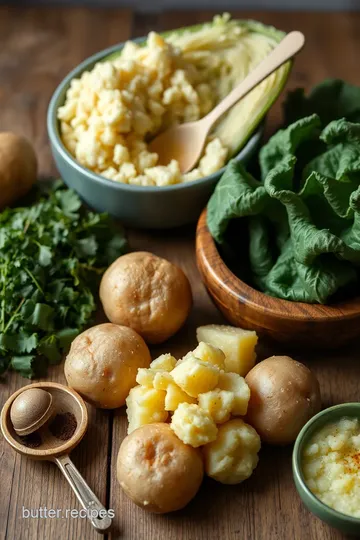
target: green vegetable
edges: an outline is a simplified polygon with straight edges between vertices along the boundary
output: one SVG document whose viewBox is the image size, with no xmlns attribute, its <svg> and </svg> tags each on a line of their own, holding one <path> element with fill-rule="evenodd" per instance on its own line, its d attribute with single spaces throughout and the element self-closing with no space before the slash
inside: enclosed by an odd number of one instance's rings
<svg viewBox="0 0 360 540">
<path fill-rule="evenodd" d="M 299 88 L 289 93 L 283 106 L 286 126 L 294 122 L 299 119 L 315 113 L 320 117 L 323 127 L 333 120 L 344 118 L 352 122 L 360 122 L 360 88 L 338 79 L 328 79 L 317 85 L 307 97 L 303 88 Z"/>
<path fill-rule="evenodd" d="M 115 230 L 109 217 L 105 214 L 97 214 L 86 210 L 81 204 L 79 197 L 72 191 L 64 188 L 63 184 L 58 182 L 49 190 L 41 194 L 33 205 L 25 208 L 7 209 L 0 214 L 0 374 L 11 368 L 28 378 L 44 373 L 48 364 L 60 363 L 62 350 L 67 348 L 75 336 L 90 322 L 96 306 L 95 300 L 100 277 L 107 266 L 125 251 L 126 241 L 122 232 Z"/>
<path fill-rule="evenodd" d="M 229 241 L 233 251 L 244 249 L 248 240 L 248 262 L 250 269 L 243 272 L 252 275 L 252 284 L 267 294 L 288 300 L 312 303 L 326 303 L 336 293 L 354 289 L 359 286 L 360 270 L 360 123 L 353 123 L 344 118 L 332 120 L 331 110 L 335 117 L 344 112 L 360 121 L 360 90 L 340 81 L 325 81 L 306 98 L 300 91 L 295 91 L 285 103 L 286 117 L 293 119 L 303 111 L 307 113 L 318 112 L 294 122 L 284 129 L 279 130 L 260 151 L 260 181 L 251 176 L 240 163 L 230 162 L 208 205 L 208 227 L 215 240 L 229 252 Z M 238 217 L 246 220 L 248 237 L 242 236 L 234 247 L 234 229 L 230 241 L 227 233 L 231 222 L 236 226 Z M 296 103 L 294 111 L 289 105 Z"/>
</svg>

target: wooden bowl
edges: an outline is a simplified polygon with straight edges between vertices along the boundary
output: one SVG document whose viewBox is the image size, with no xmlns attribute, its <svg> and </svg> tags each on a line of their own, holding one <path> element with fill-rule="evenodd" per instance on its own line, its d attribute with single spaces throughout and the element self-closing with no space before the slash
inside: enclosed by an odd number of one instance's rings
<svg viewBox="0 0 360 540">
<path fill-rule="evenodd" d="M 200 217 L 197 227 L 196 238 L 196 252 L 197 264 L 203 281 L 214 302 L 224 315 L 233 325 L 255 330 L 261 335 L 266 335 L 278 341 L 298 346 L 325 347 L 338 347 L 360 336 L 360 297 L 330 305 L 310 304 L 298 302 L 292 302 L 272 297 L 258 291 L 248 285 L 233 274 L 222 259 L 206 224 L 206 209 Z"/>
</svg>

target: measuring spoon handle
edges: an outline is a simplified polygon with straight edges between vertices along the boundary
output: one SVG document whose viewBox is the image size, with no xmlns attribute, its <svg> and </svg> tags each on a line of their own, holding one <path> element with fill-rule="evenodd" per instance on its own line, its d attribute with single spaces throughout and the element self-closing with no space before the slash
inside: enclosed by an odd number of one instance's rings
<svg viewBox="0 0 360 540">
<path fill-rule="evenodd" d="M 283 64 L 290 59 L 303 48 L 305 41 L 304 35 L 298 31 L 292 31 L 272 50 L 268 56 L 264 58 L 242 82 L 237 86 L 209 113 L 201 121 L 210 128 L 218 119 L 256 86 L 271 74 Z"/>
<path fill-rule="evenodd" d="M 81 505 L 87 511 L 87 516 L 95 530 L 100 533 L 105 533 L 110 527 L 112 523 L 112 519 L 108 516 L 107 511 L 92 491 L 84 479 L 70 459 L 68 455 L 65 455 L 55 458 L 55 462 L 67 480 Z M 99 517 L 100 510 L 103 517 Z"/>
</svg>

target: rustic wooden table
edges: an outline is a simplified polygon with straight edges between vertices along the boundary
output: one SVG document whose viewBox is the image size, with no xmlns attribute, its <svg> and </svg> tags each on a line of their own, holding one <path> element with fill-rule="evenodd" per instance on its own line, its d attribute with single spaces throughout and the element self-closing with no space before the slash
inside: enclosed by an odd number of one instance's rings
<svg viewBox="0 0 360 540">
<path fill-rule="evenodd" d="M 341 535 L 313 517 L 301 504 L 292 480 L 291 465 L 291 448 L 263 448 L 259 465 L 251 479 L 239 486 L 223 486 L 207 479 L 198 496 L 185 510 L 173 515 L 161 516 L 147 514 L 127 500 L 116 481 L 115 464 L 118 449 L 127 429 L 123 410 L 108 412 L 90 408 L 90 425 L 87 435 L 73 455 L 75 463 L 103 502 L 115 511 L 115 525 L 108 538 L 132 540 L 179 540 L 241 539 L 262 540 L 341 539 Z M 163 30 L 208 20 L 214 14 L 209 12 L 167 12 L 146 17 L 132 14 L 130 10 L 16 8 L 1 7 L 0 15 L 0 129 L 23 133 L 34 143 L 39 157 L 41 175 L 56 175 L 49 148 L 45 119 L 49 99 L 56 86 L 67 72 L 92 53 L 128 38 L 143 35 L 151 29 Z M 82 519 L 27 519 L 22 517 L 23 509 L 53 508 L 57 509 L 78 508 L 78 503 L 59 471 L 51 464 L 30 461 L 15 454 L 1 437 L 0 442 L 1 493 L 0 498 L 0 539 L 89 539 L 98 537 L 89 524 Z M 308 44 L 297 60 L 287 88 L 302 86 L 309 87 L 327 77 L 339 77 L 360 85 L 360 74 L 356 52 L 360 45 L 360 14 L 240 12 L 233 15 L 240 18 L 254 18 L 285 30 L 298 29 L 305 33 Z M 197 272 L 194 254 L 194 226 L 184 230 L 162 233 L 128 232 L 132 248 L 149 250 L 167 258 L 183 267 L 191 281 L 195 300 L 192 314 L 183 330 L 155 353 L 169 351 L 179 357 L 195 345 L 195 329 L 197 325 L 220 321 L 221 317 L 209 299 Z M 359 397 L 358 381 L 360 377 L 359 353 L 353 349 L 331 353 L 294 353 L 296 358 L 305 362 L 316 372 L 321 385 L 324 405 L 345 401 L 357 401 Z M 9 395 L 28 381 L 13 373 L 0 380 L 0 407 Z M 269 131 L 279 122 L 280 106 L 277 102 L 269 115 Z M 49 374 L 49 380 L 64 382 L 62 367 L 57 365 Z M 282 352 L 279 347 L 263 348 L 260 356 Z"/>
</svg>

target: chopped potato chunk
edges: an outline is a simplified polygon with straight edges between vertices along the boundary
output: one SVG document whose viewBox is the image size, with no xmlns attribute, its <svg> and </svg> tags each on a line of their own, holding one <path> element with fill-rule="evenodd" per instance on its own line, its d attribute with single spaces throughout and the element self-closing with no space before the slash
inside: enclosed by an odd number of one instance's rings
<svg viewBox="0 0 360 540">
<path fill-rule="evenodd" d="M 256 467 L 258 462 L 258 454 L 261 445 L 260 438 L 254 428 L 244 422 L 240 419 L 233 419 L 224 424 L 219 427 L 216 440 L 204 446 L 203 451 L 205 459 L 205 468 L 207 475 L 224 484 L 237 484 L 249 478 Z"/>
<path fill-rule="evenodd" d="M 180 359 L 177 361 L 176 366 L 183 362 L 184 361 L 190 359 L 194 357 L 193 351 L 190 351 Z"/>
<path fill-rule="evenodd" d="M 155 389 L 141 386 L 136 386 L 132 388 L 126 401 L 127 409 L 127 415 L 129 424 L 128 429 L 128 433 L 130 433 L 139 427 L 146 424 L 158 422 L 165 422 L 168 417 L 168 413 L 165 409 L 165 399 L 166 395 L 165 391 Z"/>
<path fill-rule="evenodd" d="M 241 416 L 246 414 L 250 397 L 250 390 L 244 378 L 239 375 L 235 373 L 226 373 L 222 371 L 220 374 L 219 381 L 218 385 L 221 390 L 225 390 L 233 393 L 234 398 L 232 410 L 232 414 Z"/>
<path fill-rule="evenodd" d="M 216 424 L 224 423 L 229 420 L 232 411 L 234 407 L 234 399 L 235 401 L 234 393 L 226 390 L 221 390 L 217 388 L 213 390 L 206 393 L 200 394 L 198 398 L 199 402 L 199 406 L 209 414 L 213 419 Z"/>
<path fill-rule="evenodd" d="M 215 440 L 217 435 L 217 427 L 210 415 L 196 404 L 181 403 L 174 412 L 170 426 L 178 437 L 186 444 L 196 447 L 203 445 Z"/>
<path fill-rule="evenodd" d="M 193 446 L 200 446 L 214 440 L 217 431 L 216 424 L 222 424 L 227 423 L 232 415 L 241 416 L 246 414 L 250 395 L 250 391 L 245 379 L 236 373 L 223 371 L 226 364 L 224 351 L 212 344 L 201 341 L 195 350 L 186 354 L 179 362 L 170 354 L 164 354 L 152 362 L 149 369 L 139 369 L 136 380 L 141 386 L 136 387 L 131 391 L 127 400 L 129 425 L 129 432 L 143 424 L 159 421 L 166 421 L 169 412 L 173 413 L 172 420 L 172 429 L 182 441 Z"/>
<path fill-rule="evenodd" d="M 175 384 L 171 382 L 166 389 L 165 406 L 165 410 L 170 411 L 175 411 L 180 404 L 185 402 L 186 403 L 196 403 L 196 399 L 191 397 Z"/>
<path fill-rule="evenodd" d="M 155 376 L 157 372 L 155 370 L 144 368 L 139 368 L 136 377 L 136 382 L 140 385 L 147 387 L 153 387 L 154 379 Z"/>
<path fill-rule="evenodd" d="M 255 364 L 256 356 L 255 349 L 258 339 L 256 332 L 234 327 L 222 325 L 208 325 L 197 328 L 197 338 L 199 342 L 205 342 L 221 349 L 225 355 L 225 370 L 229 372 L 237 373 L 242 376 L 245 376 Z"/>
<path fill-rule="evenodd" d="M 225 369 L 225 355 L 222 350 L 209 344 L 204 342 L 200 342 L 196 349 L 192 353 L 195 357 L 203 361 L 217 366 L 221 369 Z"/>
<path fill-rule="evenodd" d="M 172 383 L 173 383 L 173 379 L 170 373 L 166 371 L 157 371 L 155 375 L 153 383 L 154 388 L 158 390 L 167 390 L 168 385 Z"/>
<path fill-rule="evenodd" d="M 220 371 L 216 366 L 201 361 L 193 356 L 188 356 L 190 357 L 176 366 L 171 373 L 172 376 L 176 384 L 189 395 L 196 398 L 200 393 L 206 392 L 215 388 L 218 382 Z"/>
<path fill-rule="evenodd" d="M 171 354 L 167 353 L 160 356 L 151 362 L 150 367 L 150 368 L 155 369 L 159 369 L 170 372 L 174 368 L 176 364 L 176 360 Z"/>
</svg>

